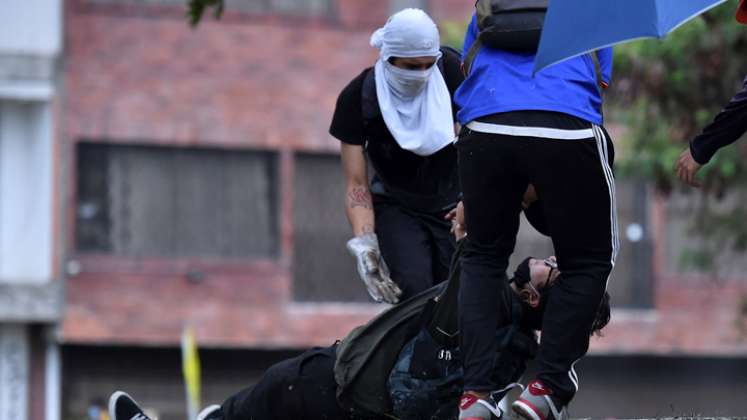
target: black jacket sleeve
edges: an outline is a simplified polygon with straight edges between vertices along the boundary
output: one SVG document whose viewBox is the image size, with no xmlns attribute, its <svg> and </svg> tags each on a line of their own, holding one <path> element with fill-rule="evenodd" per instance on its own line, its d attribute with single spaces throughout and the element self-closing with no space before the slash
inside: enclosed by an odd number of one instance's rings
<svg viewBox="0 0 747 420">
<path fill-rule="evenodd" d="M 712 123 L 705 127 L 702 133 L 694 138 L 690 143 L 690 150 L 695 161 L 701 164 L 707 164 L 713 156 L 719 149 L 732 143 L 739 139 L 747 130 L 747 76 L 744 81 L 744 86 L 731 100 L 723 110 L 717 115 Z"/>
</svg>

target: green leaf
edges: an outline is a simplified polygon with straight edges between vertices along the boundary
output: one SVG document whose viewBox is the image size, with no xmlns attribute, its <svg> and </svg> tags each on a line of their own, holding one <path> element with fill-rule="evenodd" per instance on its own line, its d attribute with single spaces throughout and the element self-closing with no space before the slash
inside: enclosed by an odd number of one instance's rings
<svg viewBox="0 0 747 420">
<path fill-rule="evenodd" d="M 196 28 L 201 20 L 206 8 L 214 7 L 213 13 L 214 19 L 220 19 L 224 10 L 224 0 L 187 0 L 187 10 L 186 14 L 191 27 Z"/>
</svg>

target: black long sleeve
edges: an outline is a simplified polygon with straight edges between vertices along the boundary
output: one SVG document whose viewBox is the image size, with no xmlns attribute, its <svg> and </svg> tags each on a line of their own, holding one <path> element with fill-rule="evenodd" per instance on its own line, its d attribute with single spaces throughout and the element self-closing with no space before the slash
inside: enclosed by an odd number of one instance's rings
<svg viewBox="0 0 747 420">
<path fill-rule="evenodd" d="M 744 81 L 744 86 L 731 100 L 727 105 L 703 131 L 690 142 L 690 150 L 695 161 L 701 164 L 707 164 L 713 156 L 719 149 L 732 143 L 739 139 L 747 130 L 747 76 Z"/>
</svg>

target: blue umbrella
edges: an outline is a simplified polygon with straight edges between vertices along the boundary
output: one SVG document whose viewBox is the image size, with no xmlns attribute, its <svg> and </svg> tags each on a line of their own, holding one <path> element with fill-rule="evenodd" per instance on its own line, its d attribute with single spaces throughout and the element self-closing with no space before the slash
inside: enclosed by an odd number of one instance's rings
<svg viewBox="0 0 747 420">
<path fill-rule="evenodd" d="M 534 72 L 563 60 L 611 45 L 639 38 L 661 38 L 694 17 L 726 1 L 727 0 L 550 0 L 534 65 Z"/>
</svg>

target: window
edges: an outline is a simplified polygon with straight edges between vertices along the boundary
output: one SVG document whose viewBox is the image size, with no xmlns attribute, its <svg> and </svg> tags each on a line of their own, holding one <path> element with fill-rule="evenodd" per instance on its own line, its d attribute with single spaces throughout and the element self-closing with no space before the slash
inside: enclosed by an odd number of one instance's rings
<svg viewBox="0 0 747 420">
<path fill-rule="evenodd" d="M 293 294 L 296 301 L 369 301 L 368 295 L 363 284 L 358 278 L 354 259 L 346 251 L 346 242 L 352 235 L 345 213 L 344 200 L 344 179 L 338 155 L 322 155 L 298 154 L 295 160 L 294 191 L 294 235 Z"/>
<path fill-rule="evenodd" d="M 743 279 L 747 270 L 747 259 L 744 251 L 735 246 L 734 235 L 726 235 L 723 230 L 728 229 L 731 223 L 744 223 L 744 216 L 735 210 L 739 208 L 738 204 L 745 201 L 746 197 L 743 190 L 733 189 L 718 200 L 712 198 L 704 199 L 699 193 L 673 192 L 666 201 L 663 208 L 663 239 L 665 254 L 664 267 L 669 275 L 697 277 L 708 279 Z M 720 215 L 723 219 L 710 219 L 710 230 L 717 234 L 710 238 L 705 238 L 693 228 L 700 211 L 706 207 L 715 214 Z"/>
<path fill-rule="evenodd" d="M 78 251 L 101 252 L 125 256 L 175 257 L 215 257 L 238 258 L 275 256 L 278 251 L 278 234 L 276 184 L 276 157 L 273 153 L 141 146 L 128 146 L 80 143 L 77 149 L 77 180 L 76 243 Z"/>
<path fill-rule="evenodd" d="M 616 263 L 608 283 L 608 290 L 612 298 L 612 305 L 616 307 L 637 308 L 653 308 L 653 246 L 648 219 L 649 215 L 649 189 L 644 182 L 631 179 L 623 179 L 616 182 L 616 196 L 618 219 L 618 227 L 620 238 L 620 248 Z"/>
</svg>

